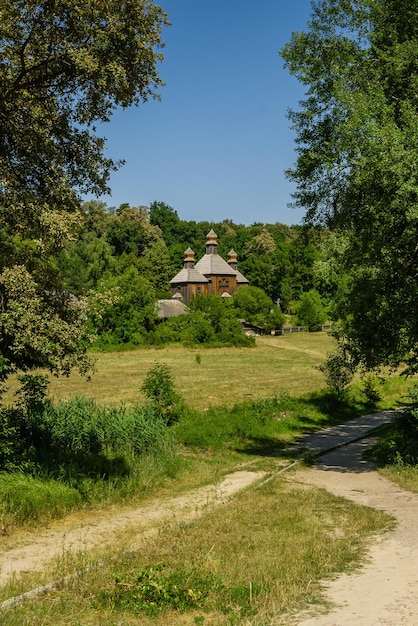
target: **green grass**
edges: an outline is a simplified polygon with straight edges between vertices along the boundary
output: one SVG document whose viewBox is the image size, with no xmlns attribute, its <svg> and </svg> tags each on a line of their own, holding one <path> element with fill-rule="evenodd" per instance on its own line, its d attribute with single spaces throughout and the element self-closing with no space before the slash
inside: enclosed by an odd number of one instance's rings
<svg viewBox="0 0 418 626">
<path fill-rule="evenodd" d="M 57 589 L 3 614 L 2 624 L 13 626 L 37 623 L 70 625 L 164 624 L 269 624 L 274 617 L 322 601 L 320 579 L 354 568 L 360 563 L 369 537 L 390 527 L 392 522 L 385 514 L 358 506 L 314 488 L 303 488 L 287 479 L 276 480 L 195 523 L 165 529 L 158 536 L 143 543 L 138 550 L 121 553 L 117 545 L 112 554 L 100 554 L 100 568 L 83 556 L 83 565 L 70 561 L 59 568 L 59 575 L 76 570 L 80 573 L 61 589 Z M 90 383 L 75 376 L 51 382 L 51 391 L 57 400 L 84 394 L 103 406 L 135 405 L 147 372 L 158 363 L 167 364 L 173 376 L 176 390 L 184 399 L 187 407 L 171 430 L 179 440 L 180 452 L 168 470 L 160 466 L 158 456 L 143 460 L 143 465 L 116 485 L 86 480 L 84 499 L 92 508 L 105 498 L 109 504 L 153 494 L 160 496 L 179 494 L 194 487 L 219 481 L 221 477 L 247 460 L 268 472 L 284 461 L 277 457 L 297 435 L 383 408 L 398 406 L 407 400 L 410 383 L 401 377 L 390 377 L 379 385 L 380 402 L 372 407 L 362 391 L 362 382 L 358 379 L 344 401 L 322 390 L 323 376 L 316 368 L 332 348 L 332 340 L 324 333 L 298 334 L 281 337 L 261 337 L 253 349 L 188 350 L 183 348 L 107 353 L 99 355 L 96 374 Z M 69 484 L 54 485 L 41 481 L 37 506 L 33 518 L 37 524 L 64 513 L 74 495 Z M 10 508 L 3 510 L 3 522 L 13 509 L 25 511 L 25 494 L 37 493 L 36 480 L 10 474 L 17 483 L 8 485 L 6 474 L 0 482 L 0 497 Z M 15 581 L 2 594 L 7 598 L 31 584 Z M 145 596 L 155 604 L 142 601 Z"/>
<path fill-rule="evenodd" d="M 2 625 L 13 626 L 37 623 L 46 625 L 67 624 L 112 626 L 118 624 L 166 625 L 195 624 L 225 625 L 230 624 L 269 624 L 280 615 L 297 611 L 311 604 L 323 601 L 320 581 L 343 571 L 351 570 L 362 562 L 366 543 L 374 534 L 383 532 L 392 526 L 392 519 L 382 512 L 355 505 L 344 499 L 333 497 L 324 490 L 305 488 L 285 479 L 276 479 L 255 492 L 248 493 L 229 505 L 195 522 L 168 529 L 163 533 L 142 543 L 137 550 L 109 555 L 99 567 L 86 568 L 65 585 L 11 610 L 3 611 Z"/>
<path fill-rule="evenodd" d="M 158 349 L 151 348 L 120 352 L 98 353 L 91 355 L 97 359 L 95 370 L 89 382 L 75 373 L 68 378 L 52 378 L 49 389 L 54 399 L 67 399 L 77 395 L 91 398 L 103 405 L 133 404 L 144 399 L 140 391 L 147 372 L 158 363 L 166 363 L 172 373 L 176 389 L 190 407 L 201 410 L 220 405 L 231 406 L 235 403 L 249 399 L 266 398 L 285 392 L 296 397 L 319 389 L 325 385 L 323 375 L 316 368 L 333 348 L 334 342 L 326 333 L 297 333 L 280 337 L 258 337 L 254 348 L 237 348 L 189 349 L 175 346 Z M 12 400 L 17 386 L 13 378 L 6 400 Z"/>
<path fill-rule="evenodd" d="M 253 349 L 221 349 L 193 351 L 182 348 L 104 354 L 102 365 L 92 382 L 88 383 L 74 376 L 66 381 L 65 393 L 60 393 L 46 423 L 44 416 L 41 433 L 45 427 L 51 450 L 35 458 L 34 478 L 40 485 L 53 479 L 57 482 L 57 490 L 62 485 L 77 491 L 84 506 L 94 506 L 144 497 L 169 480 L 170 488 L 179 490 L 212 481 L 242 461 L 265 457 L 285 451 L 297 436 L 403 401 L 402 394 L 406 396 L 407 382 L 404 378 L 392 377 L 380 385 L 381 400 L 378 406 L 369 406 L 358 381 L 344 401 L 322 390 L 321 374 L 315 367 L 332 347 L 331 339 L 324 333 L 301 333 L 283 337 L 261 337 Z M 160 363 L 167 363 L 177 390 L 186 402 L 180 409 L 180 420 L 170 429 L 181 448 L 164 445 L 159 452 L 134 458 L 132 449 L 138 424 L 131 419 L 136 410 L 134 403 L 150 366 L 154 367 L 158 357 Z M 42 521 L 41 509 L 37 499 L 33 499 L 34 515 L 30 511 L 33 489 L 10 488 L 8 498 L 15 494 L 16 506 L 3 504 L 0 510 L 3 522 L 12 527 L 25 521 L 21 511 L 27 509 L 27 522 L 32 524 L 32 518 Z M 138 381 L 130 387 L 131 401 L 123 404 L 126 393 L 118 388 L 118 380 L 129 378 L 126 371 L 138 371 Z M 73 396 L 80 391 L 80 385 L 91 385 L 100 400 L 88 401 Z M 293 376 L 286 391 L 278 385 L 290 371 Z M 63 507 L 57 506 L 55 516 L 69 509 L 63 494 Z M 222 390 L 211 405 L 211 390 L 221 386 Z M 58 390 L 63 380 L 50 383 L 56 399 Z M 48 510 L 48 494 L 40 488 L 39 493 L 45 493 L 44 511 Z M 9 478 L 7 473 L 2 479 L 5 486 Z M 187 374 L 187 383 L 182 379 Z"/>
<path fill-rule="evenodd" d="M 78 491 L 60 482 L 52 480 L 38 480 L 30 476 L 19 473 L 0 474 L 0 517 L 3 528 L 9 525 L 12 520 L 14 524 L 37 524 L 41 522 L 45 523 L 55 518 L 61 517 L 81 504 L 81 498 Z"/>
<path fill-rule="evenodd" d="M 414 493 L 418 493 L 418 466 L 410 466 L 412 467 L 395 465 L 393 466 L 389 466 L 379 469 L 379 473 L 396 484 L 403 489 L 405 489 Z"/>
</svg>

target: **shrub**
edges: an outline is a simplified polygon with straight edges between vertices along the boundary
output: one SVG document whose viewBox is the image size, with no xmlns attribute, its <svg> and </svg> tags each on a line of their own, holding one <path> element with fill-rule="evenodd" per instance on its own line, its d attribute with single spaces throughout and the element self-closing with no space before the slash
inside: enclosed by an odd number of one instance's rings
<svg viewBox="0 0 418 626">
<path fill-rule="evenodd" d="M 373 449 L 370 456 L 374 461 L 380 465 L 399 465 L 418 466 L 418 386 L 410 393 L 413 401 L 412 406 L 395 417 L 388 431 Z"/>
<path fill-rule="evenodd" d="M 205 318 L 204 314 L 200 311 L 197 311 L 192 314 L 190 323 L 186 332 L 185 338 L 187 343 L 194 344 L 210 344 L 215 339 L 215 332 L 209 320 Z"/>
<path fill-rule="evenodd" d="M 348 357 L 343 347 L 339 346 L 336 351 L 337 352 L 328 355 L 324 363 L 317 368 L 323 372 L 327 386 L 339 397 L 343 397 L 346 387 L 349 385 L 353 378 L 355 370 L 355 366 Z"/>
<path fill-rule="evenodd" d="M 49 383 L 47 375 L 37 374 L 24 374 L 17 377 L 20 384 L 20 389 L 15 393 L 18 398 L 18 406 L 21 407 L 26 414 L 33 414 L 42 410 L 47 402 L 47 388 Z"/>
<path fill-rule="evenodd" d="M 192 300 L 189 306 L 190 310 L 188 314 L 169 319 L 159 324 L 152 334 L 152 341 L 158 345 L 179 342 L 187 346 L 204 345 L 213 347 L 222 345 L 235 346 L 245 346 L 254 345 L 254 340 L 243 334 L 241 325 L 238 320 L 239 312 L 235 308 L 231 299 L 223 299 L 219 296 L 202 296 L 198 295 Z"/>
<path fill-rule="evenodd" d="M 157 364 L 147 372 L 143 385 L 140 389 L 148 399 L 151 405 L 159 416 L 161 416 L 168 425 L 178 420 L 181 409 L 182 402 L 180 396 L 175 392 L 174 383 L 169 367 L 165 364 Z"/>
<path fill-rule="evenodd" d="M 236 290 L 233 296 L 234 304 L 237 312 L 236 317 L 243 318 L 248 322 L 257 326 L 264 328 L 267 332 L 273 329 L 284 325 L 285 317 L 278 307 L 274 305 L 270 297 L 260 287 L 247 286 L 249 287 L 241 287 Z"/>
<path fill-rule="evenodd" d="M 316 331 L 321 330 L 321 327 L 327 319 L 327 314 L 320 295 L 316 290 L 313 289 L 308 292 L 303 293 L 295 306 L 295 311 L 297 324 L 303 326 L 307 326 L 310 331 Z"/>
<path fill-rule="evenodd" d="M 21 436 L 21 421 L 19 412 L 12 408 L 8 407 L 0 407 L 0 470 L 5 470 L 10 471 L 24 468 L 28 461 L 27 448 L 26 443 Z"/>
<path fill-rule="evenodd" d="M 371 407 L 375 407 L 379 403 L 382 398 L 382 395 L 380 387 L 381 386 L 381 382 L 377 376 L 371 373 L 366 374 L 362 380 L 361 393 L 365 396 L 367 405 Z"/>
</svg>

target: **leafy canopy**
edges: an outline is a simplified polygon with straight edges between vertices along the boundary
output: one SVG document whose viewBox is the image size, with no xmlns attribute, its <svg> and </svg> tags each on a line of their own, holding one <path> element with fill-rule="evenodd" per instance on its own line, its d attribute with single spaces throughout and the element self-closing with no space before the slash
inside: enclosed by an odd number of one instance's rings
<svg viewBox="0 0 418 626">
<path fill-rule="evenodd" d="M 336 230 L 344 244 L 346 254 L 335 256 L 335 267 L 344 278 L 339 286 L 334 314 L 342 326 L 341 343 L 354 364 L 372 368 L 384 364 L 395 365 L 405 360 L 413 370 L 418 366 L 418 292 L 417 288 L 418 268 L 417 228 L 418 224 L 418 100 L 418 4 L 407 0 L 360 0 L 354 3 L 343 0 L 321 0 L 312 4 L 312 17 L 305 32 L 295 33 L 282 51 L 287 67 L 306 87 L 306 95 L 298 110 L 289 114 L 296 132 L 297 162 L 288 174 L 296 183 L 295 203 L 306 208 L 306 221 L 322 223 Z"/>
<path fill-rule="evenodd" d="M 14 0 L 0 6 L 0 351 L 11 365 L 25 369 L 39 365 L 45 366 L 56 372 L 65 371 L 83 361 L 83 320 L 86 316 L 82 308 L 73 304 L 70 295 L 64 291 L 55 258 L 75 237 L 80 224 L 79 210 L 80 194 L 88 192 L 98 195 L 107 191 L 109 174 L 119 165 L 105 155 L 105 140 L 97 135 L 96 123 L 108 121 L 117 107 L 125 108 L 158 96 L 158 89 L 162 82 L 158 75 L 162 28 L 169 23 L 162 9 L 149 0 L 79 0 L 72 2 L 57 0 Z"/>
<path fill-rule="evenodd" d="M 109 120 L 112 113 L 118 106 L 125 108 L 158 95 L 156 89 L 162 84 L 157 72 L 157 62 L 163 57 L 154 50 L 161 47 L 161 30 L 167 19 L 161 8 L 148 0 L 127 0 L 122 4 L 113 0 L 82 0 L 72 3 L 56 0 L 18 0 L 3 4 L 0 14 L 1 31 L 0 58 L 0 115 L 2 131 L 0 147 L 0 198 L 16 201 L 41 200 L 49 204 L 74 199 L 76 191 L 99 193 L 107 191 L 106 182 L 116 163 L 104 156 L 104 140 L 96 136 L 95 123 Z"/>
</svg>

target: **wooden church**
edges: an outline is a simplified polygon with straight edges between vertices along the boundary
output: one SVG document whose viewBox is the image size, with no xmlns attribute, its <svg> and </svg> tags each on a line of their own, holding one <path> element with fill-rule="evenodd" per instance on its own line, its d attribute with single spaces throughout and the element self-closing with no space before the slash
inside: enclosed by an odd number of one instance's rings
<svg viewBox="0 0 418 626">
<path fill-rule="evenodd" d="M 204 256 L 195 264 L 195 253 L 189 247 L 185 252 L 184 267 L 170 282 L 172 298 L 179 299 L 186 305 L 197 295 L 220 295 L 224 297 L 231 297 L 238 287 L 247 286 L 250 282 L 237 270 L 237 255 L 233 249 L 228 253 L 228 261 L 224 260 L 217 252 L 217 234 L 212 230 L 207 234 L 206 243 L 206 250 Z"/>
</svg>

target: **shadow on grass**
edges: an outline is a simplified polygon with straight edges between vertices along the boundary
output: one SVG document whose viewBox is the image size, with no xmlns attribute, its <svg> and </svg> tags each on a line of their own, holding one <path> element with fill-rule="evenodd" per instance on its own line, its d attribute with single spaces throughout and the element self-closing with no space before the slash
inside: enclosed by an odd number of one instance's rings
<svg viewBox="0 0 418 626">
<path fill-rule="evenodd" d="M 330 393 L 320 393 L 295 400 L 288 398 L 288 406 L 283 405 L 281 415 L 284 416 L 277 421 L 277 435 L 268 437 L 255 437 L 247 436 L 242 445 L 236 445 L 235 450 L 239 453 L 255 456 L 297 456 L 290 451 L 297 439 L 320 430 L 349 421 L 367 414 L 377 412 L 379 408 L 375 405 L 356 402 L 349 399 L 341 398 Z"/>
<path fill-rule="evenodd" d="M 107 456 L 103 454 L 68 454 L 62 453 L 58 455 L 43 451 L 39 453 L 36 462 L 39 474 L 55 480 L 63 480 L 69 483 L 76 483 L 86 478 L 95 480 L 108 481 L 129 476 L 131 472 L 131 468 L 125 457 L 121 455 Z"/>
<path fill-rule="evenodd" d="M 259 438 L 255 437 L 252 438 L 246 443 L 236 447 L 235 452 L 253 456 L 277 456 L 286 454 L 287 444 L 271 437 Z"/>
</svg>

